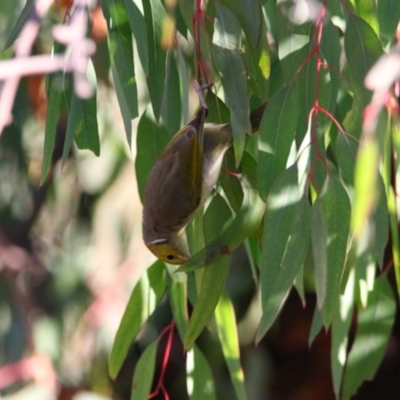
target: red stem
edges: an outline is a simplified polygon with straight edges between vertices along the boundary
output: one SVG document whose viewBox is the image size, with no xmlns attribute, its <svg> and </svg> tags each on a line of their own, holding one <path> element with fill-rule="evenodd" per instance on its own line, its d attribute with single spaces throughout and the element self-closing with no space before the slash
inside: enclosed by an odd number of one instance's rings
<svg viewBox="0 0 400 400">
<path fill-rule="evenodd" d="M 148 398 L 150 399 L 156 396 L 161 390 L 164 396 L 165 400 L 169 400 L 169 396 L 167 391 L 164 385 L 164 379 L 166 370 L 171 352 L 172 344 L 175 322 L 171 320 L 171 323 L 165 327 L 158 337 L 158 341 L 166 332 L 169 332 L 168 335 L 167 341 L 163 358 L 161 370 L 157 385 L 154 391 L 150 394 Z"/>
</svg>

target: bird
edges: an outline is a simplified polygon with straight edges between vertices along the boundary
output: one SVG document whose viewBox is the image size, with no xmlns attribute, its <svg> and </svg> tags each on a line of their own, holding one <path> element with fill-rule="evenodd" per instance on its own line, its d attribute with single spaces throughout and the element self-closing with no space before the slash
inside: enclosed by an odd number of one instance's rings
<svg viewBox="0 0 400 400">
<path fill-rule="evenodd" d="M 159 156 L 151 170 L 146 183 L 142 219 L 142 232 L 143 240 L 148 249 L 159 259 L 169 264 L 178 265 L 183 263 L 190 258 L 185 228 L 210 195 L 217 181 L 225 152 L 233 144 L 232 128 L 229 123 L 221 124 L 204 123 L 208 110 L 201 92 L 205 87 L 194 86 L 198 92 L 201 106 L 195 117 L 175 134 Z M 267 102 L 249 114 L 253 133 L 258 130 Z"/>
</svg>

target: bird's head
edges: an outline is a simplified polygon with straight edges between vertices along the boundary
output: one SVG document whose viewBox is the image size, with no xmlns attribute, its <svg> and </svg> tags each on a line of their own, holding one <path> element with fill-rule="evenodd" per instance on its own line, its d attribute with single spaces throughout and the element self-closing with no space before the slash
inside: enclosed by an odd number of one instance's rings
<svg viewBox="0 0 400 400">
<path fill-rule="evenodd" d="M 183 233 L 164 238 L 158 238 L 149 242 L 145 243 L 149 250 L 158 258 L 162 261 L 166 263 L 177 265 L 182 264 L 190 258 L 187 243 L 185 232 L 183 230 Z"/>
</svg>

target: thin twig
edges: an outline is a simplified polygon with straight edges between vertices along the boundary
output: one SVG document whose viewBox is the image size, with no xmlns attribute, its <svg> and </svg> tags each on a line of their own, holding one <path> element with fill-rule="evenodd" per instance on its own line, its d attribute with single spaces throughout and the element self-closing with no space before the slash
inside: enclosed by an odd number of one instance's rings
<svg viewBox="0 0 400 400">
<path fill-rule="evenodd" d="M 53 0 L 35 0 L 35 4 L 30 16 L 22 30 L 16 42 L 14 59 L 0 62 L 0 80 L 4 80 L 0 95 L 0 135 L 4 128 L 12 122 L 12 108 L 20 80 L 24 76 L 28 75 L 52 73 L 57 71 L 72 72 L 74 76 L 74 85 L 75 91 L 79 97 L 88 97 L 92 95 L 93 89 L 87 79 L 86 74 L 90 55 L 95 52 L 95 43 L 90 39 L 86 37 L 87 21 L 87 11 L 94 1 L 90 0 L 75 0 L 73 10 L 67 24 L 56 25 L 53 30 L 53 37 L 67 47 L 64 55 L 53 55 L 31 56 L 31 50 L 39 32 L 41 21 L 48 11 L 49 7 L 53 4 Z"/>
</svg>

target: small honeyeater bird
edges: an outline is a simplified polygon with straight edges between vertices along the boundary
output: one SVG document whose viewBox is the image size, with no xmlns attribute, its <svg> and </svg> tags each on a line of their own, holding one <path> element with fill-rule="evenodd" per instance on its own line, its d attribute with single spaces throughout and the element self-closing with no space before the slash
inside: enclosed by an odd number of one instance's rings
<svg viewBox="0 0 400 400">
<path fill-rule="evenodd" d="M 196 211 L 204 204 L 211 192 L 218 178 L 221 168 L 223 157 L 226 151 L 233 144 L 232 129 L 230 124 L 217 124 L 203 123 L 208 111 L 201 93 L 198 94 L 202 105 L 195 118 L 177 132 L 159 156 L 150 173 L 146 184 L 142 223 L 143 240 L 151 252 L 159 259 L 170 264 L 183 264 L 190 256 L 186 236 L 185 227 L 193 217 Z M 266 103 L 250 113 L 250 119 L 253 133 L 258 130 Z"/>
</svg>

